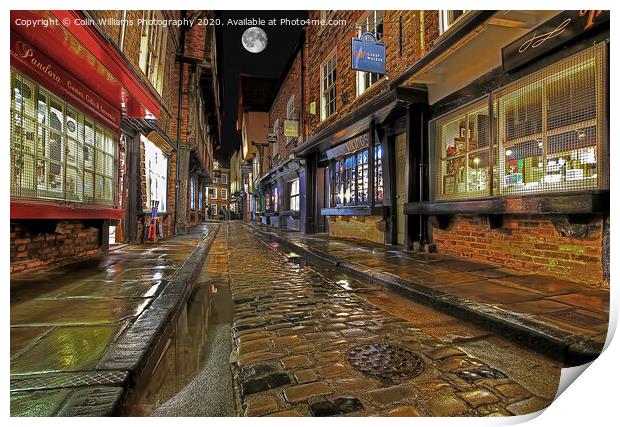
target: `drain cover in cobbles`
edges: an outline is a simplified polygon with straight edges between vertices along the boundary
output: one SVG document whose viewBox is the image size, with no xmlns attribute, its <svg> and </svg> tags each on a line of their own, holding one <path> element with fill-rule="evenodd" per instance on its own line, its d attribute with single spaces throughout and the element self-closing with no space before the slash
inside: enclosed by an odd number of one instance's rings
<svg viewBox="0 0 620 427">
<path fill-rule="evenodd" d="M 421 374 L 425 370 L 425 365 L 422 359 L 407 349 L 390 345 L 380 344 L 371 344 L 352 347 L 347 354 L 348 360 L 354 368 L 368 375 L 374 376 L 394 381 L 400 381 L 415 377 Z"/>
</svg>

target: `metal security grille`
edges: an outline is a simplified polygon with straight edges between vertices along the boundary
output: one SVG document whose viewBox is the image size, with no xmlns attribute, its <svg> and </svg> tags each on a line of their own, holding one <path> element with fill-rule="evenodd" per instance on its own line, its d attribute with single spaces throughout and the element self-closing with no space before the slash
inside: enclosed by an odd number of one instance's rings
<svg viewBox="0 0 620 427">
<path fill-rule="evenodd" d="M 56 96 L 52 94 L 11 68 L 11 126 L 10 130 L 11 152 L 11 197 L 30 199 L 49 199 L 92 204 L 113 205 L 116 198 L 117 152 L 115 135 Z"/>
<path fill-rule="evenodd" d="M 436 163 L 434 189 L 434 199 L 459 199 L 501 195 L 560 192 L 605 187 L 606 181 L 600 160 L 607 156 L 604 140 L 604 51 L 602 46 L 596 46 L 530 75 L 492 94 L 491 112 L 486 98 L 437 120 L 435 126 L 436 143 L 435 150 Z"/>
<path fill-rule="evenodd" d="M 438 198 L 449 199 L 490 195 L 490 181 L 489 176 L 491 169 L 491 146 L 489 112 L 488 103 L 486 99 L 472 105 L 465 109 L 451 114 L 438 122 L 439 153 L 438 180 L 435 184 L 435 188 L 439 189 Z"/>
<path fill-rule="evenodd" d="M 603 50 L 599 47 L 582 52 L 519 81 L 494 95 L 494 103 L 497 113 L 498 161 L 498 178 L 502 194 L 568 191 L 598 187 L 600 148 L 603 134 L 601 109 L 603 80 L 602 72 Z"/>
</svg>

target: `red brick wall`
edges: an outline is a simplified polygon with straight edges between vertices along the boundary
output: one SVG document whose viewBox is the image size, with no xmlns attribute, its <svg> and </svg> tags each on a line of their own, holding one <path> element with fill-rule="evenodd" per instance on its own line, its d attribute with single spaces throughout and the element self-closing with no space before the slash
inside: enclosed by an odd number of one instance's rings
<svg viewBox="0 0 620 427">
<path fill-rule="evenodd" d="M 328 227 L 328 234 L 333 237 L 365 240 L 377 243 L 384 243 L 385 220 L 380 216 L 329 216 Z"/>
<path fill-rule="evenodd" d="M 287 105 L 291 97 L 294 96 L 295 109 L 293 119 L 301 120 L 301 50 L 296 55 L 286 76 L 271 106 L 269 117 L 269 125 L 272 126 L 276 120 L 279 120 L 279 128 L 277 132 L 278 139 L 277 148 L 277 161 L 272 163 L 272 168 L 276 167 L 280 164 L 292 153 L 296 143 L 300 143 L 292 138 L 289 143 L 284 135 L 284 121 L 287 117 Z M 271 145 L 269 148 L 271 155 Z M 301 131 L 301 122 L 299 130 Z"/>
<path fill-rule="evenodd" d="M 388 80 L 382 78 L 357 98 L 356 93 L 356 72 L 351 69 L 351 38 L 356 36 L 355 26 L 364 15 L 364 11 L 337 11 L 332 19 L 347 19 L 348 25 L 344 26 L 309 26 L 306 35 L 305 81 L 306 101 L 306 124 L 305 135 L 309 136 L 350 113 L 388 89 L 390 80 L 394 80 L 423 55 L 430 47 L 431 43 L 438 35 L 438 18 L 437 11 L 424 11 L 424 46 L 421 42 L 420 27 L 420 11 L 414 10 L 405 11 L 385 11 L 384 20 L 384 41 L 386 45 L 386 75 Z M 321 64 L 330 57 L 335 48 L 337 55 L 337 65 L 336 86 L 337 98 L 336 105 L 337 113 L 324 121 L 320 122 L 320 90 Z M 310 102 L 316 102 L 317 115 L 308 114 Z M 403 48 L 400 52 L 400 16 L 403 16 L 402 39 Z M 320 11 L 310 11 L 309 19 L 320 19 Z M 348 94 L 348 103 L 343 103 L 342 94 Z"/>
<path fill-rule="evenodd" d="M 504 267 L 535 273 L 554 275 L 596 286 L 606 286 L 603 279 L 602 252 L 602 218 L 589 227 L 589 236 L 583 240 L 562 236 L 555 228 L 549 217 L 537 215 L 519 216 L 511 216 L 507 215 L 501 228 L 491 230 L 481 216 L 457 216 L 447 230 L 433 229 L 432 236 L 439 252 L 466 257 Z"/>
<path fill-rule="evenodd" d="M 97 254 L 100 250 L 100 228 L 88 225 L 78 220 L 64 220 L 58 222 L 55 228 L 53 222 L 47 223 L 45 231 L 42 226 L 43 222 L 36 221 L 20 222 L 22 221 L 10 222 L 10 254 L 11 274 L 26 271 L 32 271 L 46 267 L 62 265 Z"/>
</svg>

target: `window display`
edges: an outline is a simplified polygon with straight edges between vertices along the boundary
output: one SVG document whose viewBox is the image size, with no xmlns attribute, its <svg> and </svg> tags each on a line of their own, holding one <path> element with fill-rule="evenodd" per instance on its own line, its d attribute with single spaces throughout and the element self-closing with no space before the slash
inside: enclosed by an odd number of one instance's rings
<svg viewBox="0 0 620 427">
<path fill-rule="evenodd" d="M 453 198 L 489 195 L 490 147 L 490 125 L 487 101 L 482 101 L 470 107 L 464 111 L 455 113 L 438 123 L 441 144 L 439 153 L 441 177 L 439 184 L 441 198 Z"/>
<path fill-rule="evenodd" d="M 151 206 L 154 201 L 158 202 L 158 208 L 159 212 L 167 212 L 166 193 L 167 195 L 167 158 L 161 149 L 143 135 L 141 138 L 144 145 L 145 153 L 146 180 L 147 188 L 146 192 L 147 198 L 147 206 Z M 194 180 L 189 183 L 194 186 Z M 192 189 L 192 194 L 195 192 Z"/>
<path fill-rule="evenodd" d="M 21 198 L 67 200 L 67 201 L 113 205 L 116 189 L 117 144 L 115 135 L 59 98 L 15 71 L 11 69 L 11 196 Z"/>
<path fill-rule="evenodd" d="M 374 167 L 375 169 L 374 173 L 375 197 L 375 202 L 382 203 L 384 199 L 384 192 L 383 169 L 383 150 L 381 145 L 375 145 L 374 161 L 375 163 Z"/>
<path fill-rule="evenodd" d="M 490 119 L 488 101 L 484 99 L 435 121 L 437 144 L 436 152 L 437 166 L 437 180 L 435 186 L 435 199 L 455 199 L 488 196 L 564 191 L 595 188 L 600 186 L 598 164 L 599 148 L 602 140 L 601 87 L 603 83 L 602 47 L 594 47 L 535 73 L 493 94 L 493 124 Z M 491 126 L 495 127 L 495 139 L 491 141 Z"/>
<path fill-rule="evenodd" d="M 598 115 L 600 99 L 601 71 L 601 52 L 599 48 L 581 53 L 524 80 L 497 94 L 499 159 L 499 175 L 502 193 L 507 194 L 527 192 L 558 191 L 592 188 L 598 187 L 598 175 L 597 166 L 599 131 Z"/>
</svg>

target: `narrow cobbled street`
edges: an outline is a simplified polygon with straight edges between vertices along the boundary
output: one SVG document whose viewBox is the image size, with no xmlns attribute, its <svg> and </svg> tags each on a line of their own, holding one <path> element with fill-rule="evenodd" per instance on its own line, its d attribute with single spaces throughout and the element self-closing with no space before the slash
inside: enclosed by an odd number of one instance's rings
<svg viewBox="0 0 620 427">
<path fill-rule="evenodd" d="M 218 240 L 227 234 L 229 257 L 230 281 L 234 306 L 232 363 L 239 415 L 252 416 L 327 416 L 331 415 L 446 416 L 466 415 L 493 416 L 530 413 L 548 405 L 556 392 L 560 366 L 546 358 L 524 350 L 456 319 L 405 299 L 396 299 L 376 286 L 366 285 L 333 272 L 299 265 L 300 258 L 281 252 L 253 235 L 245 225 L 230 223 L 222 226 Z"/>
</svg>

